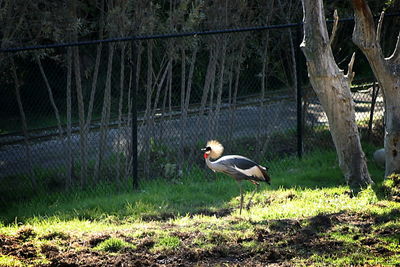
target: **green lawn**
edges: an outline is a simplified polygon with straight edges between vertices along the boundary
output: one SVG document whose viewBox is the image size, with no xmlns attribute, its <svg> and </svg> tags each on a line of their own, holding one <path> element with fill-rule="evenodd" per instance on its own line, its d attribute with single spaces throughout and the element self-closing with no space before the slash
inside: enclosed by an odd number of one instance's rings
<svg viewBox="0 0 400 267">
<path fill-rule="evenodd" d="M 382 189 L 383 170 L 369 160 L 369 170 L 375 182 L 374 186 L 364 189 L 356 196 L 352 196 L 339 170 L 334 152 L 314 152 L 299 160 L 295 157 L 278 160 L 269 163 L 272 180 L 272 186 L 263 185 L 254 198 L 253 205 L 250 210 L 245 210 L 239 215 L 239 190 L 237 184 L 230 178 L 223 175 L 210 175 L 209 169 L 195 168 L 184 177 L 170 181 L 158 179 L 142 183 L 140 191 L 119 192 L 103 186 L 88 192 L 72 192 L 62 197 L 39 197 L 27 203 L 10 205 L 0 215 L 0 266 L 18 266 L 55 264 L 108 265 L 120 263 L 155 264 L 175 266 L 181 264 L 192 266 L 263 266 L 267 264 L 308 266 L 389 265 L 400 265 L 400 203 L 388 200 Z M 248 200 L 254 186 L 248 182 L 246 186 Z M 368 158 L 373 152 L 373 147 L 365 147 Z"/>
</svg>

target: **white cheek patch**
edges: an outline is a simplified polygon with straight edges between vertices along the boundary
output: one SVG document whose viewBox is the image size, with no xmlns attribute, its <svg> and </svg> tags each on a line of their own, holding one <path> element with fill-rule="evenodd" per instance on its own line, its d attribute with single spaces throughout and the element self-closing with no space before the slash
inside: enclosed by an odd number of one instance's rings
<svg viewBox="0 0 400 267">
<path fill-rule="evenodd" d="M 235 169 L 240 172 L 247 176 L 253 176 L 261 178 L 263 177 L 263 175 L 258 166 L 254 166 L 248 169 L 245 169 L 245 170 L 238 168 L 235 164 L 234 169 Z"/>
</svg>

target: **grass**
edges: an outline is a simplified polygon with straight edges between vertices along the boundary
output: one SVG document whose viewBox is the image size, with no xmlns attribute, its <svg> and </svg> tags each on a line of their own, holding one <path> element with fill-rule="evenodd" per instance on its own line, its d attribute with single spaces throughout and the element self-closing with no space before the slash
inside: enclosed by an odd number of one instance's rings
<svg viewBox="0 0 400 267">
<path fill-rule="evenodd" d="M 135 246 L 123 240 L 116 238 L 109 238 L 102 242 L 93 249 L 106 252 L 118 252 L 124 249 L 135 249 Z"/>
<path fill-rule="evenodd" d="M 0 249 L 0 266 L 27 266 L 39 261 L 44 265 L 50 262 L 56 265 L 80 263 L 91 264 L 116 264 L 121 255 L 128 261 L 133 254 L 140 263 L 202 265 L 230 265 L 241 264 L 250 266 L 263 265 L 270 263 L 282 264 L 323 266 L 330 265 L 400 265 L 400 203 L 387 199 L 382 186 L 383 170 L 369 160 L 369 170 L 376 185 L 365 189 L 355 196 L 351 195 L 338 167 L 335 152 L 320 152 L 309 153 L 301 161 L 294 157 L 277 160 L 269 163 L 273 186 L 263 185 L 254 198 L 252 207 L 239 215 L 239 189 L 232 179 L 223 175 L 207 176 L 208 170 L 193 168 L 189 174 L 174 182 L 158 179 L 142 183 L 140 191 L 120 192 L 104 185 L 89 192 L 71 192 L 61 198 L 37 198 L 22 204 L 10 204 L 0 215 L 0 241 L 7 245 Z M 248 182 L 245 196 L 247 201 L 254 187 Z M 31 258 L 22 257 L 20 252 L 30 247 Z M 367 157 L 371 157 L 374 147 L 365 146 Z M 7 241 L 14 249 L 9 250 Z"/>
</svg>

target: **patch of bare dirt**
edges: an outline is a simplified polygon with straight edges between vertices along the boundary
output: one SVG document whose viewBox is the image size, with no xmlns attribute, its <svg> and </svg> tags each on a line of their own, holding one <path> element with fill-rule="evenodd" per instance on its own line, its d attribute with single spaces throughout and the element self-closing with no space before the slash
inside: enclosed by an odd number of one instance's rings
<svg viewBox="0 0 400 267">
<path fill-rule="evenodd" d="M 200 231 L 182 231 L 178 228 L 172 230 L 170 234 L 179 238 L 183 245 L 175 251 L 156 252 L 152 250 L 156 242 L 151 235 L 133 238 L 126 233 L 117 233 L 117 237 L 131 243 L 135 244 L 136 248 L 125 249 L 117 253 L 109 253 L 93 250 L 99 243 L 109 238 L 110 234 L 100 234 L 87 237 L 83 240 L 75 240 L 64 235 L 54 234 L 39 238 L 48 240 L 57 239 L 58 245 L 47 243 L 41 245 L 33 243 L 34 232 L 30 229 L 22 229 L 14 236 L 0 235 L 0 254 L 12 256 L 25 263 L 31 263 L 40 257 L 44 257 L 50 262 L 47 266 L 194 266 L 214 266 L 218 265 L 227 266 L 292 266 L 294 258 L 303 259 L 303 263 L 313 264 L 307 260 L 313 254 L 325 255 L 329 253 L 339 255 L 362 249 L 366 249 L 379 256 L 389 256 L 394 253 L 387 249 L 377 237 L 398 234 L 398 229 L 387 229 L 373 232 L 371 225 L 376 222 L 376 218 L 371 216 L 352 213 L 338 213 L 340 214 L 321 215 L 302 220 L 272 220 L 254 224 L 254 235 L 243 237 L 232 240 L 217 232 L 207 240 L 215 246 L 207 249 L 199 246 L 193 241 L 205 234 Z M 335 227 L 343 233 L 358 231 L 354 238 L 359 240 L 359 244 L 352 248 L 340 241 L 329 238 L 328 233 Z M 257 243 L 255 247 L 249 248 L 244 244 Z M 345 226 L 351 224 L 351 228 Z"/>
</svg>

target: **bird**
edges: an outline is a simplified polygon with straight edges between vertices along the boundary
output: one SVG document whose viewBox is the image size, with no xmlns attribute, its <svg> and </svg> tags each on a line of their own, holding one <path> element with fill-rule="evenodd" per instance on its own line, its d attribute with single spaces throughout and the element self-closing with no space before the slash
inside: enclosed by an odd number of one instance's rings
<svg viewBox="0 0 400 267">
<path fill-rule="evenodd" d="M 204 152 L 204 156 L 205 162 L 208 167 L 215 172 L 220 172 L 228 175 L 234 178 L 237 182 L 239 186 L 240 190 L 240 215 L 242 212 L 243 203 L 243 199 L 242 180 L 248 180 L 256 186 L 251 196 L 246 208 L 249 210 L 253 196 L 260 186 L 259 182 L 265 182 L 270 184 L 270 177 L 268 173 L 268 167 L 261 166 L 252 160 L 246 157 L 238 155 L 226 155 L 222 157 L 220 156 L 223 154 L 224 148 L 222 144 L 216 140 L 210 140 L 202 150 Z M 210 159 L 218 159 L 212 162 Z"/>
</svg>

